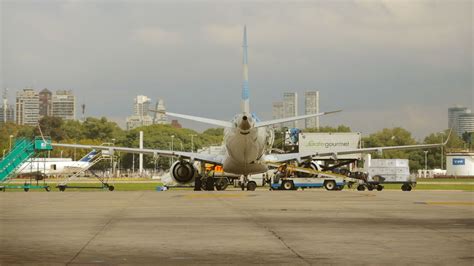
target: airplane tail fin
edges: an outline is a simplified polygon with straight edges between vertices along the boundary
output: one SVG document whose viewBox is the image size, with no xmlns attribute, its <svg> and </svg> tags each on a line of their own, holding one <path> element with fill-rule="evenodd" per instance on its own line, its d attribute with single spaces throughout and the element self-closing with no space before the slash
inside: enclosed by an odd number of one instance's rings
<svg viewBox="0 0 474 266">
<path fill-rule="evenodd" d="M 249 114 L 250 114 L 249 99 L 249 91 L 248 74 L 248 70 L 247 43 L 247 37 L 246 26 L 244 26 L 243 43 L 242 48 L 243 46 L 243 75 L 242 88 L 241 105 L 242 113 Z"/>
<path fill-rule="evenodd" d="M 88 162 L 92 161 L 95 156 L 96 156 L 98 152 L 95 150 L 93 150 L 90 152 L 78 161 L 83 162 Z"/>
</svg>

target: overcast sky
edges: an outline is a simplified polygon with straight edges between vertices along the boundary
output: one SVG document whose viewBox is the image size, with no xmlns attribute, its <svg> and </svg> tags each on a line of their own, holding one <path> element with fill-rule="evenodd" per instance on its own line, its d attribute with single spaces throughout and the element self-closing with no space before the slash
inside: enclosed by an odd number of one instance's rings
<svg viewBox="0 0 474 266">
<path fill-rule="evenodd" d="M 132 113 L 133 97 L 139 93 L 154 99 L 163 98 L 169 111 L 229 120 L 240 109 L 241 68 L 241 48 L 243 25 L 248 27 L 251 109 L 264 119 L 270 119 L 272 102 L 281 99 L 284 91 L 295 91 L 299 93 L 300 114 L 304 105 L 303 95 L 305 90 L 320 90 L 322 111 L 343 109 L 342 113 L 335 114 L 321 119 L 323 125 L 345 124 L 365 135 L 386 127 L 400 126 L 412 131 L 417 138 L 447 128 L 447 108 L 455 104 L 473 107 L 473 1 L 328 1 L 300 2 L 174 1 L 21 1 L 1 1 L 1 87 L 11 88 L 10 99 L 14 97 L 14 91 L 25 87 L 74 90 L 79 103 L 85 102 L 87 116 L 106 116 L 124 125 L 125 117 Z M 186 127 L 196 125 L 182 122 Z"/>
</svg>

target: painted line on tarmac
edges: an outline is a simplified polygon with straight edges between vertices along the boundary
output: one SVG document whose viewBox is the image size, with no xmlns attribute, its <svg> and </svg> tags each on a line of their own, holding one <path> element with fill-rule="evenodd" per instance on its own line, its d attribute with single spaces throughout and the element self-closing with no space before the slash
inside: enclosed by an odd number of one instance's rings
<svg viewBox="0 0 474 266">
<path fill-rule="evenodd" d="M 414 204 L 434 205 L 439 205 L 456 206 L 474 206 L 474 202 L 471 202 L 467 201 L 465 202 L 414 202 Z"/>
<path fill-rule="evenodd" d="M 248 197 L 251 195 L 245 194 L 193 194 L 189 195 L 185 195 L 184 197 L 188 199 L 219 199 L 238 198 L 243 198 Z M 256 196 L 254 195 L 253 195 L 252 196 Z"/>
</svg>

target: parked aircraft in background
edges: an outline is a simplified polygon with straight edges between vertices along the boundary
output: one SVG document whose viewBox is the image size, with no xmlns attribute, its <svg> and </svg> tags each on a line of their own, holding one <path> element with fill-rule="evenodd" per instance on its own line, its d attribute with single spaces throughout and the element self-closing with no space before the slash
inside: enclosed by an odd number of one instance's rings
<svg viewBox="0 0 474 266">
<path fill-rule="evenodd" d="M 64 174 L 73 173 L 77 172 L 89 166 L 94 158 L 99 153 L 95 150 L 93 150 L 78 161 L 74 161 L 70 158 L 31 158 L 21 165 L 18 171 L 19 175 L 25 175 L 38 173 L 47 175 L 47 176 Z"/>
</svg>

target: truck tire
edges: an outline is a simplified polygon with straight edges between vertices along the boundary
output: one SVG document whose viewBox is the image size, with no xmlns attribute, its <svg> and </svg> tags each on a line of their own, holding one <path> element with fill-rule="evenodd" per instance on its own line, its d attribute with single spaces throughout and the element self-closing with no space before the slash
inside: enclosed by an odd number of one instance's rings
<svg viewBox="0 0 474 266">
<path fill-rule="evenodd" d="M 381 185 L 377 185 L 376 187 L 377 191 L 382 191 L 384 187 Z"/>
<path fill-rule="evenodd" d="M 284 190 L 292 190 L 294 189 L 294 185 L 292 181 L 290 180 L 284 180 L 282 183 L 281 188 Z"/>
<path fill-rule="evenodd" d="M 411 186 L 408 184 L 403 184 L 401 187 L 402 191 L 411 191 Z"/>
<path fill-rule="evenodd" d="M 252 181 L 251 181 L 247 183 L 247 190 L 250 191 L 255 191 L 257 186 L 256 182 Z"/>
<path fill-rule="evenodd" d="M 336 190 L 337 186 L 336 188 L 336 182 L 333 180 L 329 180 L 324 183 L 324 187 L 328 190 Z"/>
<path fill-rule="evenodd" d="M 363 185 L 358 185 L 357 190 L 360 191 L 364 191 L 365 190 L 365 186 Z"/>
</svg>

